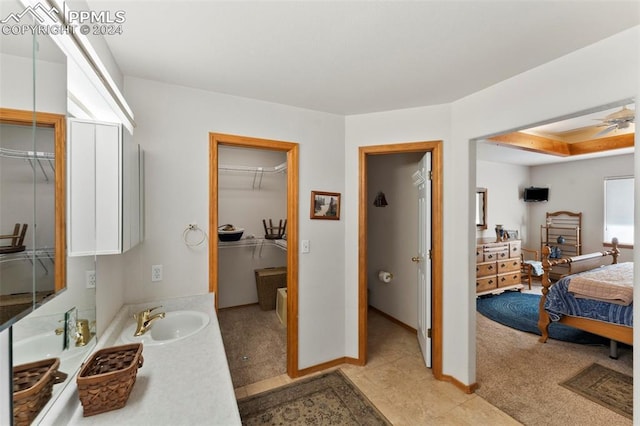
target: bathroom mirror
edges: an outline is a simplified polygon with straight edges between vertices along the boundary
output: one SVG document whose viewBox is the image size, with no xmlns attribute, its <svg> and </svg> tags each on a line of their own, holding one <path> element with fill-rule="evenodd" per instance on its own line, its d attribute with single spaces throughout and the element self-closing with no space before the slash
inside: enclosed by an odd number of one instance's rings
<svg viewBox="0 0 640 426">
<path fill-rule="evenodd" d="M 0 241 L 0 245 L 10 244 L 25 245 L 26 258 L 3 262 L 7 268 L 26 267 L 30 272 L 18 280 L 26 283 L 25 295 L 28 301 L 23 310 L 11 315 L 9 319 L 0 323 L 0 330 L 11 326 L 11 344 L 13 366 L 55 356 L 61 359 L 60 371 L 68 374 L 66 381 L 53 387 L 53 395 L 34 423 L 39 422 L 66 386 L 74 381 L 76 372 L 96 344 L 96 290 L 87 285 L 89 274 L 95 274 L 96 266 L 95 256 L 71 258 L 66 255 L 66 230 L 72 219 L 66 217 L 66 132 L 68 72 L 66 56 L 50 38 L 41 35 L 35 38 L 10 35 L 2 35 L 0 42 L 0 108 L 3 118 L 0 122 L 0 147 L 23 152 L 19 158 L 0 158 L 0 234 L 14 232 L 15 223 L 19 223 L 18 235 L 22 232 L 22 223 L 28 223 L 23 244 L 14 243 L 11 238 Z M 16 274 L 18 270 L 6 271 L 0 268 L 0 292 L 16 292 L 14 280 L 6 281 L 10 274 Z M 1 1 L 0 17 L 25 10 L 20 2 Z M 86 320 L 91 332 L 87 343 L 75 337 L 77 321 Z M 66 324 L 69 348 L 62 351 Z M 28 140 L 23 147 L 17 140 L 26 132 Z M 16 208 L 19 203 L 27 204 L 26 213 Z M 14 174 L 26 170 L 27 174 L 20 177 Z M 7 188 L 11 180 L 16 181 L 11 183 L 16 188 Z"/>
<path fill-rule="evenodd" d="M 478 230 L 487 230 L 486 210 L 487 211 L 487 188 L 476 188 L 476 215 L 475 213 L 476 220 L 476 226 Z"/>
<path fill-rule="evenodd" d="M 65 239 L 65 115 L 4 108 L 0 108 L 0 280 L 0 319 L 3 325 L 10 324 L 13 319 L 31 311 L 34 307 L 64 288 L 66 284 Z"/>
</svg>

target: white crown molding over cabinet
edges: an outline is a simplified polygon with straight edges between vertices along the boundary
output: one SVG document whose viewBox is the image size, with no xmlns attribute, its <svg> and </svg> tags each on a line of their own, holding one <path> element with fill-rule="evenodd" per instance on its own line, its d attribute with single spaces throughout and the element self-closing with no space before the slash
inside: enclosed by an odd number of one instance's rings
<svg viewBox="0 0 640 426">
<path fill-rule="evenodd" d="M 68 224 L 68 256 L 77 256 L 116 254 L 123 253 L 141 242 L 142 238 L 142 153 L 139 147 L 123 134 L 122 125 L 118 124 L 75 119 L 68 119 Z"/>
</svg>

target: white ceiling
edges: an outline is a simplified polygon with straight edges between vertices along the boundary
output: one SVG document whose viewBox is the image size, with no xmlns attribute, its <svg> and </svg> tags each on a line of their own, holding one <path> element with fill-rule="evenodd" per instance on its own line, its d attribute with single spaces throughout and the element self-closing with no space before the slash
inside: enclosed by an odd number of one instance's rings
<svg viewBox="0 0 640 426">
<path fill-rule="evenodd" d="M 640 23 L 640 1 L 348 1 L 149 1 L 87 0 L 93 10 L 123 10 L 126 14 L 122 35 L 105 36 L 106 40 L 123 73 L 127 75 L 338 114 L 355 114 L 448 103 L 588 45 Z"/>
</svg>

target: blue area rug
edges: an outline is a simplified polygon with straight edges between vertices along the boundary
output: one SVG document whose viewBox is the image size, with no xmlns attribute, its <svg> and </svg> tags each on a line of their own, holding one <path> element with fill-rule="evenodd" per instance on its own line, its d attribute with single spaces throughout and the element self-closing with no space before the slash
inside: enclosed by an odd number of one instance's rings
<svg viewBox="0 0 640 426">
<path fill-rule="evenodd" d="M 537 326 L 540 295 L 508 291 L 498 295 L 484 296 L 477 298 L 477 311 L 486 317 L 501 324 L 518 330 L 541 335 Z M 549 337 L 553 339 L 580 344 L 597 345 L 609 345 L 609 340 L 599 336 L 557 323 L 552 323 L 549 327 Z"/>
</svg>

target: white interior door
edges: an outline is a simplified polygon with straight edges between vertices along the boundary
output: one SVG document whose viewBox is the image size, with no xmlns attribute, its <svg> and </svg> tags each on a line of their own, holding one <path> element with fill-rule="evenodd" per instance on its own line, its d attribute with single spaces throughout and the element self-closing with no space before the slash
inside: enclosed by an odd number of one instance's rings
<svg viewBox="0 0 640 426">
<path fill-rule="evenodd" d="M 419 172 L 414 173 L 414 181 L 418 188 L 418 256 L 411 259 L 417 263 L 418 295 L 418 339 L 426 367 L 431 367 L 431 339 L 430 335 L 431 325 L 431 261 L 430 257 L 431 245 L 431 181 L 430 177 L 431 165 L 431 153 L 426 153 L 420 161 Z"/>
</svg>

